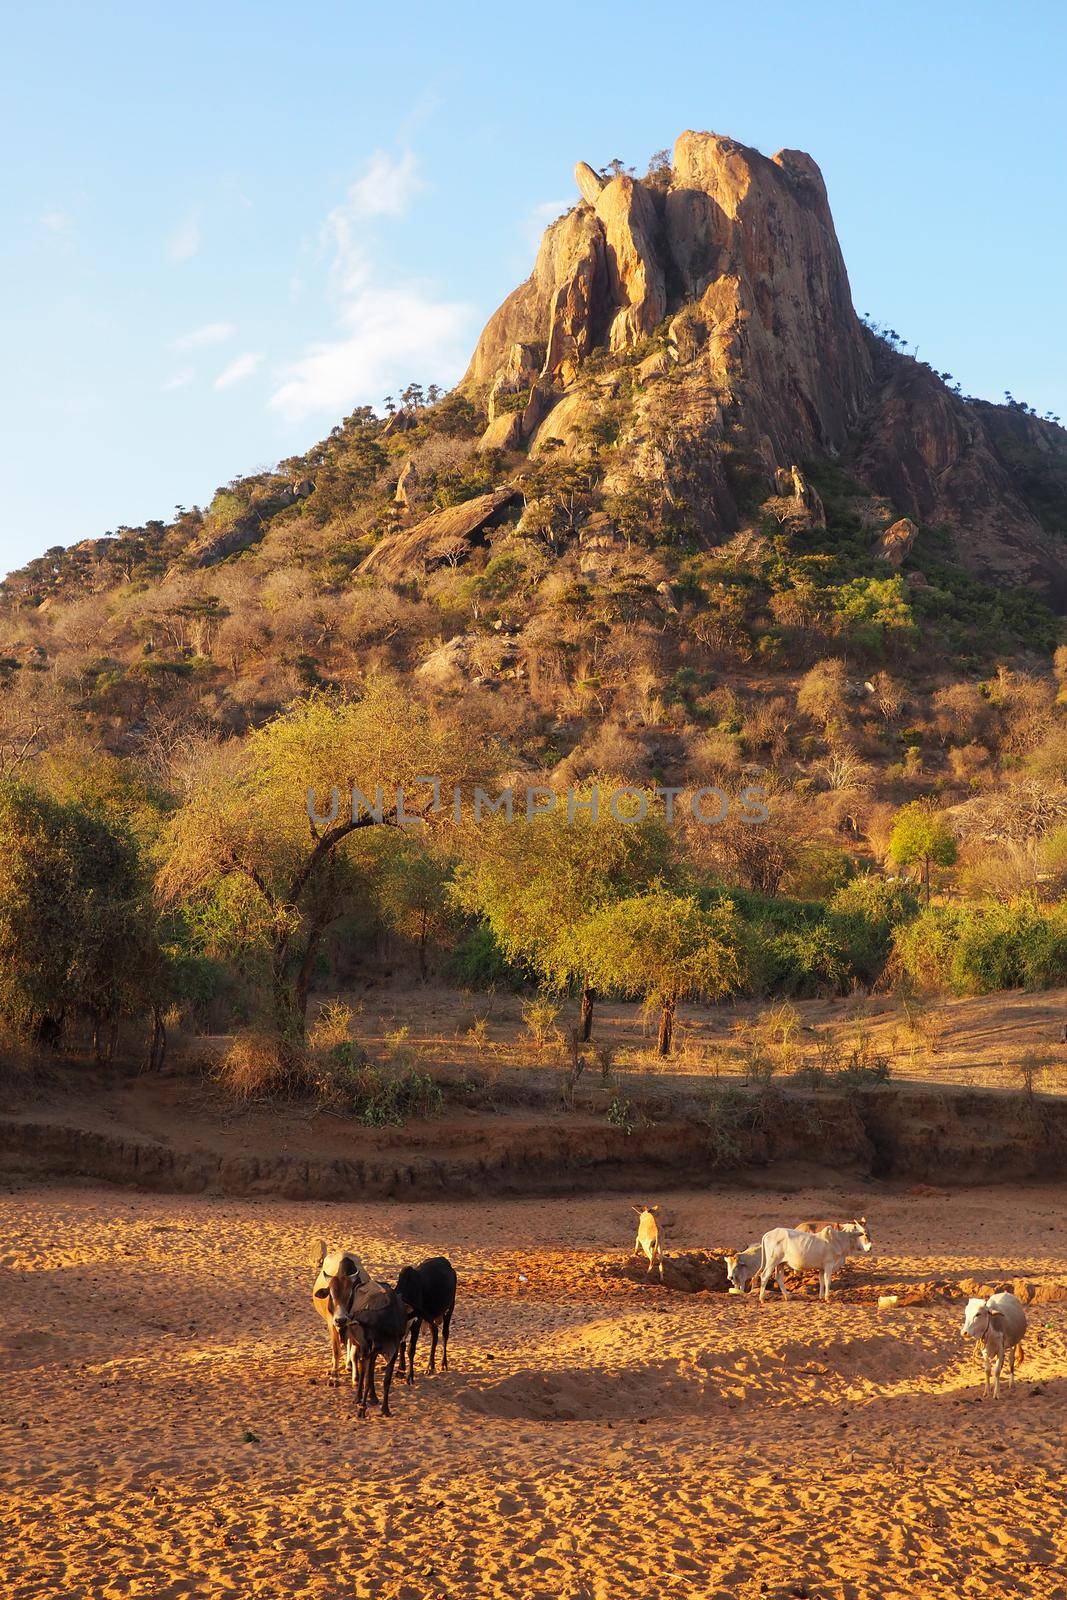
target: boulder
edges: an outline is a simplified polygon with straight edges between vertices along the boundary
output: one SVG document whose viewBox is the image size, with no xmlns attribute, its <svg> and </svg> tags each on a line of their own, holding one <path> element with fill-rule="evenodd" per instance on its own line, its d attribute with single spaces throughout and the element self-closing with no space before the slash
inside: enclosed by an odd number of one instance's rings
<svg viewBox="0 0 1067 1600">
<path fill-rule="evenodd" d="M 487 530 L 501 520 L 508 508 L 521 499 L 521 491 L 512 484 L 432 514 L 411 527 L 384 536 L 358 567 L 359 574 L 379 576 L 390 581 L 400 581 L 416 572 L 425 572 L 445 564 L 464 560 L 475 546 L 485 543 Z"/>
<path fill-rule="evenodd" d="M 394 501 L 409 510 L 413 495 L 419 481 L 419 475 L 413 459 L 408 457 L 399 476 L 394 494 Z"/>
<path fill-rule="evenodd" d="M 903 517 L 892 524 L 880 537 L 876 553 L 892 567 L 898 570 L 912 549 L 919 530 L 915 523 L 909 517 Z"/>
<path fill-rule="evenodd" d="M 479 441 L 478 446 L 479 451 L 484 452 L 492 450 L 511 450 L 519 448 L 523 441 L 523 411 L 502 411 L 490 421 Z"/>
<path fill-rule="evenodd" d="M 791 477 L 792 491 L 794 498 L 802 509 L 810 526 L 821 528 L 826 528 L 825 510 L 820 496 L 795 463 L 791 469 Z"/>
<path fill-rule="evenodd" d="M 606 186 L 608 180 L 603 177 L 585 161 L 580 161 L 575 164 L 574 173 L 575 181 L 583 200 L 590 205 L 595 206 L 600 194 Z"/>
</svg>

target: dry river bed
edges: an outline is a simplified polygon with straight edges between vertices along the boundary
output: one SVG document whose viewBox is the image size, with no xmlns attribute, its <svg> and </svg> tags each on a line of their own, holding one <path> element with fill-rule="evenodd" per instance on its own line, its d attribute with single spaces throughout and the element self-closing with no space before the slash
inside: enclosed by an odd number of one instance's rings
<svg viewBox="0 0 1067 1600">
<path fill-rule="evenodd" d="M 0 1190 L 0 1594 L 7 1600 L 142 1600 L 371 1596 L 376 1600 L 789 1597 L 1067 1596 L 1067 1301 L 1042 1298 L 1029 1307 L 1031 1330 L 1017 1388 L 996 1404 L 980 1399 L 980 1369 L 960 1335 L 959 1281 L 1067 1282 L 1067 1211 L 1062 1188 L 934 1190 L 725 1188 L 673 1194 L 339 1205 L 178 1197 L 24 1184 Z M 310 1306 L 311 1254 L 318 1237 L 356 1248 L 379 1276 L 439 1251 L 452 1257 L 461 1277 L 448 1374 L 427 1375 L 421 1346 L 417 1387 L 394 1386 L 394 1417 L 357 1420 L 350 1392 L 327 1386 L 328 1341 Z M 686 1293 L 615 1273 L 632 1242 L 630 1200 L 660 1200 L 668 1252 L 746 1245 L 768 1225 L 866 1211 L 877 1253 L 850 1266 L 831 1305 Z M 913 1302 L 879 1311 L 878 1291 Z"/>
</svg>

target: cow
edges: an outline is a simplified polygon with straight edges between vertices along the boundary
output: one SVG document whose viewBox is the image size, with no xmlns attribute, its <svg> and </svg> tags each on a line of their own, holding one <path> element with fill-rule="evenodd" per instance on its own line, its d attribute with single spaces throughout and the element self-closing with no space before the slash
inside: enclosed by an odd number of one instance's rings
<svg viewBox="0 0 1067 1600">
<path fill-rule="evenodd" d="M 408 1309 L 395 1290 L 374 1281 L 354 1287 L 343 1322 L 342 1334 L 346 1347 L 346 1360 L 356 1394 L 359 1418 L 366 1418 L 368 1399 L 377 1402 L 374 1383 L 376 1363 L 380 1355 L 385 1364 L 381 1407 L 383 1416 L 390 1416 L 389 1398 L 395 1364 L 408 1326 Z"/>
<path fill-rule="evenodd" d="M 407 1309 L 410 1334 L 407 1355 L 407 1384 L 414 1383 L 414 1361 L 420 1328 L 424 1321 L 432 1331 L 428 1371 L 435 1372 L 439 1329 L 441 1333 L 442 1355 L 442 1370 L 448 1370 L 448 1344 L 451 1320 L 454 1313 L 458 1281 L 456 1272 L 446 1257 L 436 1257 L 425 1260 L 418 1267 L 406 1266 L 397 1279 L 396 1292 Z M 402 1345 L 399 1357 L 398 1375 L 405 1376 L 405 1352 Z"/>
<path fill-rule="evenodd" d="M 786 1267 L 795 1272 L 816 1271 L 820 1274 L 820 1298 L 829 1302 L 831 1280 L 849 1254 L 856 1252 L 869 1253 L 873 1247 L 865 1229 L 858 1226 L 841 1229 L 831 1227 L 814 1234 L 787 1228 L 773 1229 L 764 1234 L 760 1247 L 760 1304 L 764 1302 L 768 1284 L 774 1277 L 784 1300 L 790 1299 L 783 1282 Z"/>
<path fill-rule="evenodd" d="M 663 1278 L 663 1267 L 657 1219 L 658 1206 L 639 1208 L 635 1206 L 631 1208 L 637 1213 L 639 1219 L 634 1247 L 632 1254 L 637 1255 L 644 1253 L 649 1260 L 648 1273 L 652 1272 L 654 1266 L 658 1265 L 659 1277 Z"/>
<path fill-rule="evenodd" d="M 727 1253 L 724 1257 L 724 1262 L 730 1294 L 744 1293 L 748 1288 L 759 1272 L 761 1256 L 760 1242 L 756 1241 L 740 1253 Z"/>
<path fill-rule="evenodd" d="M 325 1242 L 320 1240 L 317 1257 L 318 1269 L 312 1292 L 313 1309 L 323 1318 L 330 1336 L 333 1362 L 331 1382 L 340 1383 L 340 1370 L 343 1348 L 342 1327 L 353 1290 L 358 1284 L 366 1285 L 371 1281 L 357 1254 L 351 1249 L 328 1250 Z"/>
<path fill-rule="evenodd" d="M 1001 1373 L 1006 1358 L 1008 1363 L 1009 1387 L 1014 1388 L 1016 1357 L 1022 1358 L 1024 1354 L 1022 1342 L 1027 1329 L 1027 1318 L 1023 1305 L 1013 1293 L 1003 1290 L 984 1299 L 972 1297 L 967 1301 L 960 1334 L 977 1340 L 982 1354 L 986 1398 L 990 1395 L 992 1373 L 992 1398 L 999 1398 Z"/>
</svg>

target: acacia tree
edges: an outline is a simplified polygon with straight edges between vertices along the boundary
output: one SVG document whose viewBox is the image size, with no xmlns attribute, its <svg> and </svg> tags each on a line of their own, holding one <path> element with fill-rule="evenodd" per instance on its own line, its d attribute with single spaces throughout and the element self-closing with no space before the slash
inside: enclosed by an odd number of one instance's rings
<svg viewBox="0 0 1067 1600">
<path fill-rule="evenodd" d="M 946 867 L 956 863 L 958 851 L 955 836 L 943 816 L 924 801 L 915 801 L 903 808 L 895 819 L 889 841 L 889 853 L 894 862 L 904 867 L 916 864 L 920 865 L 926 905 L 930 903 L 931 865 Z"/>
<path fill-rule="evenodd" d="M 172 825 L 160 885 L 171 902 L 212 890 L 234 878 L 247 884 L 260 911 L 259 931 L 267 946 L 272 1016 L 280 1047 L 287 1052 L 303 1046 L 312 973 L 326 931 L 360 897 L 365 866 L 357 847 L 367 829 L 433 816 L 434 791 L 424 779 L 437 779 L 446 798 L 461 780 L 486 778 L 493 752 L 474 728 L 418 700 L 394 679 L 372 679 L 359 699 L 324 694 L 308 698 L 244 740 L 208 752 Z M 370 804 L 352 803 L 357 789 Z"/>
<path fill-rule="evenodd" d="M 661 822 L 652 818 L 623 822 L 602 813 L 595 820 L 585 808 L 590 796 L 582 794 L 572 809 L 560 798 L 551 812 L 537 812 L 529 819 L 471 831 L 465 857 L 456 870 L 452 893 L 460 907 L 485 919 L 507 959 L 527 962 L 549 986 L 562 990 L 576 984 L 581 994 L 579 1038 L 590 1039 L 596 990 L 577 931 L 591 912 L 621 896 L 639 892 L 668 870 L 669 840 Z"/>
<path fill-rule="evenodd" d="M 737 989 L 742 982 L 744 967 L 740 932 L 732 902 L 723 901 L 708 911 L 702 908 L 695 896 L 678 894 L 658 885 L 646 893 L 605 904 L 585 921 L 578 934 L 587 969 L 601 989 L 610 989 L 642 999 L 647 1005 L 659 1007 L 658 1053 L 666 1058 L 671 1052 L 677 1003 L 686 998 L 700 996 L 716 1001 Z"/>
</svg>

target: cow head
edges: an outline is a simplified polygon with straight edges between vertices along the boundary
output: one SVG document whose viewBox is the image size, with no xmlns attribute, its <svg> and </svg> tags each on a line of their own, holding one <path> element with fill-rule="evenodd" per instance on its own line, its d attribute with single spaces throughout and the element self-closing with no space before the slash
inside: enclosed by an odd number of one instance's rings
<svg viewBox="0 0 1067 1600">
<path fill-rule="evenodd" d="M 741 1254 L 734 1254 L 728 1253 L 723 1257 L 730 1294 L 739 1294 L 745 1291 L 755 1274 L 755 1270 L 751 1263 L 744 1260 Z"/>
<path fill-rule="evenodd" d="M 342 1254 L 324 1257 L 313 1295 L 316 1301 L 326 1301 L 329 1317 L 342 1339 L 345 1338 L 351 1315 L 352 1302 L 357 1288 L 371 1282 L 370 1278 L 358 1257 L 348 1251 Z"/>
<path fill-rule="evenodd" d="M 991 1325 L 991 1313 L 984 1299 L 972 1296 L 968 1301 L 965 1308 L 963 1321 L 960 1331 L 961 1335 L 979 1340 L 984 1338 Z"/>
<path fill-rule="evenodd" d="M 873 1249 L 873 1244 L 867 1227 L 866 1218 L 853 1219 L 842 1231 L 852 1234 L 856 1245 L 862 1253 L 870 1253 Z"/>
</svg>

